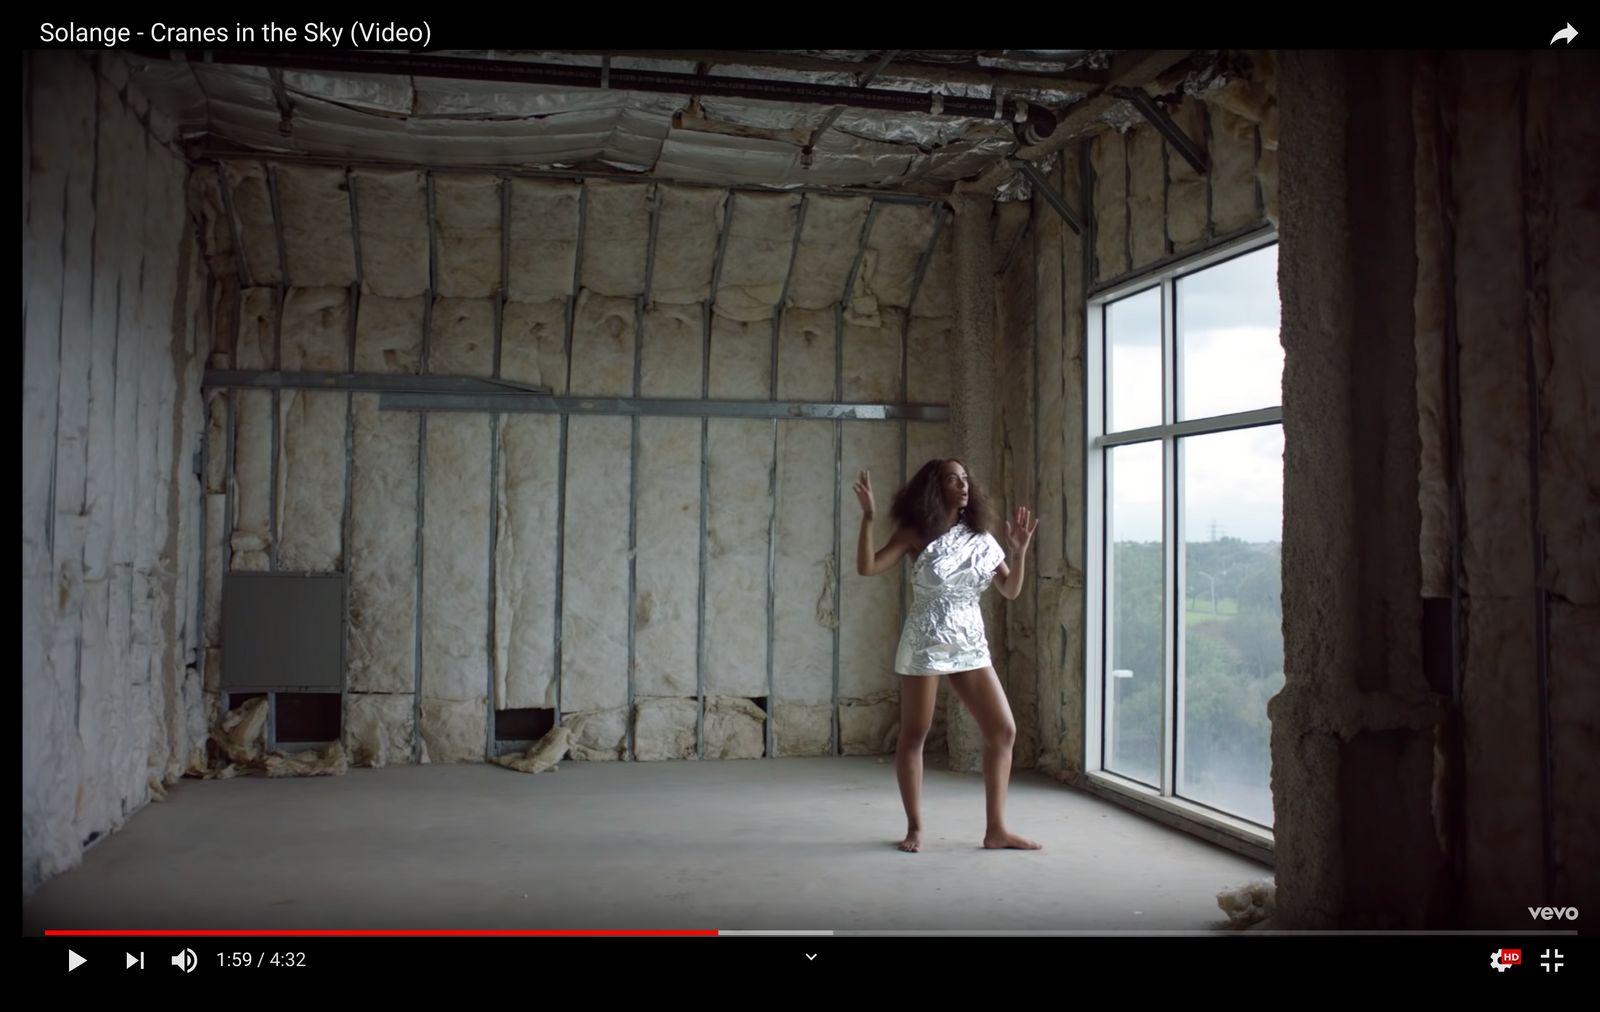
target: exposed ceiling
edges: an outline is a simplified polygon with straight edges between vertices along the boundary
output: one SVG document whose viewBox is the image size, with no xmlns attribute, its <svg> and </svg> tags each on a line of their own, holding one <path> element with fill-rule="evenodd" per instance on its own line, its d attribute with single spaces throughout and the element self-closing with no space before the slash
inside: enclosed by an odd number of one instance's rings
<svg viewBox="0 0 1600 1012">
<path fill-rule="evenodd" d="M 825 188 L 943 194 L 962 184 L 995 190 L 1016 180 L 1017 158 L 1038 164 L 1072 137 L 1132 122 L 1141 113 L 1124 97 L 1133 89 L 1181 87 L 1185 79 L 1208 76 L 1209 55 L 1173 51 L 1006 50 L 492 51 L 442 53 L 149 51 L 132 57 L 140 88 L 175 115 L 196 157 L 254 153 L 314 161 L 616 174 L 740 186 Z"/>
</svg>

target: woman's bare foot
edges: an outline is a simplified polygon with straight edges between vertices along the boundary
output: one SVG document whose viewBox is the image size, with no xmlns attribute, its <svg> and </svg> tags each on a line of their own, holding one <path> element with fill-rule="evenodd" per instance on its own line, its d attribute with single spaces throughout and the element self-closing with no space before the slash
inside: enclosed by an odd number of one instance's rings
<svg viewBox="0 0 1600 1012">
<path fill-rule="evenodd" d="M 921 847 L 921 831 L 916 829 L 910 829 L 905 838 L 899 845 L 899 849 L 906 852 L 919 852 Z"/>
<path fill-rule="evenodd" d="M 1003 830 L 986 834 L 983 845 L 985 849 L 1014 849 L 1035 850 L 1042 849 L 1042 844 Z"/>
</svg>

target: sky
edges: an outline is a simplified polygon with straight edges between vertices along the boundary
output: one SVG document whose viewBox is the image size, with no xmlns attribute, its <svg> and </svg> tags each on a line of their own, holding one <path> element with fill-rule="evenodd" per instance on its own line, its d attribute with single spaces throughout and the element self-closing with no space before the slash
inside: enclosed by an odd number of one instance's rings
<svg viewBox="0 0 1600 1012">
<path fill-rule="evenodd" d="M 1277 248 L 1275 244 L 1178 280 L 1177 287 L 1181 420 L 1280 405 L 1283 350 L 1279 342 L 1280 309 L 1277 286 Z M 1281 540 L 1282 432 L 1279 424 L 1185 438 L 1184 485 L 1187 541 L 1210 540 L 1213 533 L 1257 542 Z M 1152 289 L 1108 306 L 1109 432 L 1161 424 L 1160 289 Z M 1114 540 L 1153 541 L 1161 539 L 1161 445 L 1157 442 L 1113 449 L 1113 488 Z"/>
</svg>

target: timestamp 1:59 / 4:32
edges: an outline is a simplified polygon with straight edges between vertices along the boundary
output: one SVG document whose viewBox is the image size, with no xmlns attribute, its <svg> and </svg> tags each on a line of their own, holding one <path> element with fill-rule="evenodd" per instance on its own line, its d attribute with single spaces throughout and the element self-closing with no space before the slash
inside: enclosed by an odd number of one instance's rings
<svg viewBox="0 0 1600 1012">
<path fill-rule="evenodd" d="M 303 968 L 307 966 L 307 956 L 305 952 L 276 952 L 270 951 L 254 952 L 218 952 L 219 966 L 224 969 L 260 967 L 275 968 Z"/>
</svg>

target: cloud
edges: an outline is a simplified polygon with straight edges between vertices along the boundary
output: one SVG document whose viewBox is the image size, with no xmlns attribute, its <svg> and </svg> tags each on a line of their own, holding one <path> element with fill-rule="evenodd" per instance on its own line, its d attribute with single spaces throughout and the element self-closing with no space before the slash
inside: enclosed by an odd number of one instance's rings
<svg viewBox="0 0 1600 1012">
<path fill-rule="evenodd" d="M 1176 324 L 1181 350 L 1178 376 L 1185 420 L 1280 405 L 1283 356 L 1279 335 L 1280 308 L 1277 285 L 1277 248 L 1273 245 L 1177 280 Z M 1183 501 L 1187 540 L 1208 540 L 1213 532 L 1250 541 L 1279 541 L 1282 527 L 1282 426 L 1274 425 L 1184 438 Z M 1110 431 L 1161 425 L 1160 290 L 1151 289 L 1108 306 Z M 1155 541 L 1162 536 L 1162 484 L 1160 442 L 1114 448 L 1110 496 L 1115 540 Z"/>
</svg>

